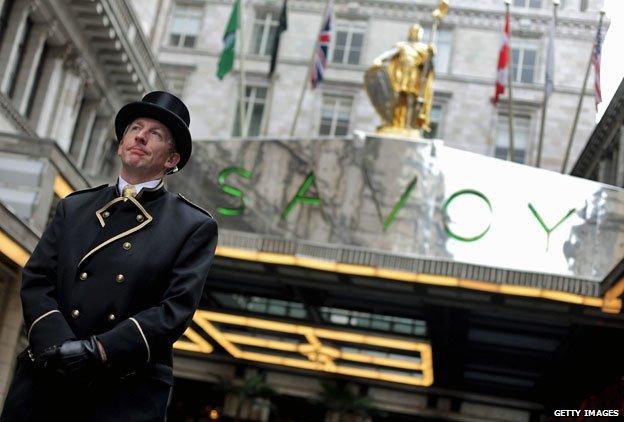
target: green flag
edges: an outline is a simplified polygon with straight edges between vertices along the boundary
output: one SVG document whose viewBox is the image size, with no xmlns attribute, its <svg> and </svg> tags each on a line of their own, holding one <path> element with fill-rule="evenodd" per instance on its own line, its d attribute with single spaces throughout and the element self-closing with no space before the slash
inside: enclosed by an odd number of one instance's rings
<svg viewBox="0 0 624 422">
<path fill-rule="evenodd" d="M 239 27 L 239 10 L 240 0 L 236 0 L 233 6 L 225 32 L 223 36 L 223 48 L 219 60 L 217 72 L 217 77 L 221 79 L 232 69 L 235 55 L 236 32 Z"/>
</svg>

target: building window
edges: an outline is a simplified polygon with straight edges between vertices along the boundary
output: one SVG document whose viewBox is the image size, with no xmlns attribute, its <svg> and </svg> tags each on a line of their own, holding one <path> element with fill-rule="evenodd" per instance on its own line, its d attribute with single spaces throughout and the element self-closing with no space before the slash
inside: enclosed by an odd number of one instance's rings
<svg viewBox="0 0 624 422">
<path fill-rule="evenodd" d="M 259 136 L 262 124 L 267 94 L 267 86 L 257 86 L 247 85 L 245 88 L 245 97 L 244 101 L 245 107 L 245 120 L 246 136 Z M 233 136 L 241 136 L 240 123 L 240 100 L 237 103 L 234 127 L 233 132 Z"/>
<path fill-rule="evenodd" d="M 534 83 L 537 52 L 535 48 L 520 47 L 522 48 L 512 48 L 513 71 L 514 81 L 524 83 Z"/>
<path fill-rule="evenodd" d="M 191 65 L 187 65 L 168 63 L 161 63 L 161 67 L 165 73 L 172 93 L 179 97 L 183 97 L 189 79 L 195 70 L 195 67 Z"/>
<path fill-rule="evenodd" d="M 307 313 L 302 303 L 255 296 L 245 296 L 237 294 L 233 294 L 216 292 L 211 294 L 216 298 L 220 305 L 226 308 L 241 311 L 246 311 L 285 317 L 289 317 L 301 319 L 306 318 Z"/>
<path fill-rule="evenodd" d="M 542 1 L 540 0 L 514 0 L 513 2 L 513 6 L 518 7 L 528 8 L 539 9 L 542 7 Z"/>
<path fill-rule="evenodd" d="M 386 315 L 377 314 L 330 307 L 321 307 L 320 309 L 323 320 L 331 324 L 352 326 L 357 328 L 372 329 L 381 331 L 392 332 L 408 335 L 423 336 L 427 335 L 427 326 L 425 321 L 416 319 Z"/>
<path fill-rule="evenodd" d="M 365 24 L 361 22 L 351 21 L 344 21 L 337 24 L 335 32 L 335 40 L 334 45 L 330 52 L 332 62 L 342 64 L 351 64 L 355 65 L 359 64 L 364 40 Z"/>
<path fill-rule="evenodd" d="M 514 144 L 514 151 L 512 159 L 515 162 L 524 163 L 530 132 L 531 117 L 527 115 L 518 115 L 514 114 L 513 122 Z M 499 114 L 498 118 L 495 154 L 495 158 L 507 159 L 507 155 L 509 148 L 509 126 L 507 114 Z"/>
<path fill-rule="evenodd" d="M 587 11 L 589 5 L 589 1 L 587 0 L 581 0 L 580 2 L 579 9 L 582 13 L 583 12 Z"/>
<path fill-rule="evenodd" d="M 348 133 L 351 110 L 353 101 L 352 97 L 344 96 L 324 95 L 321 112 L 321 117 L 319 135 L 330 136 L 343 136 Z"/>
<path fill-rule="evenodd" d="M 430 120 L 430 124 L 431 132 L 423 132 L 424 138 L 431 139 L 437 138 L 439 135 L 439 125 L 441 120 L 442 108 L 439 104 L 434 104 L 431 109 Z"/>
<path fill-rule="evenodd" d="M 277 29 L 279 23 L 276 16 L 271 12 L 258 12 L 254 19 L 251 50 L 251 53 L 262 56 L 271 56 L 273 45 Z"/>
<path fill-rule="evenodd" d="M 169 36 L 169 45 L 179 47 L 186 47 L 191 48 L 196 45 L 197 38 L 200 32 L 202 20 L 202 9 L 197 7 L 181 6 L 176 6 L 172 15 Z"/>
<path fill-rule="evenodd" d="M 438 38 L 436 48 L 436 54 L 434 58 L 434 69 L 436 73 L 449 73 L 452 41 L 452 31 L 447 29 L 442 29 L 438 31 Z M 429 43 L 430 37 L 430 29 L 425 27 L 422 42 Z"/>
</svg>

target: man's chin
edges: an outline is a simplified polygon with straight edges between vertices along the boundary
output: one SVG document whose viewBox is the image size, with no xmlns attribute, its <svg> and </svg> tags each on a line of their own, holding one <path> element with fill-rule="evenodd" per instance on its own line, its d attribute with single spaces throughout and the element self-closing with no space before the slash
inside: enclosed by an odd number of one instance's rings
<svg viewBox="0 0 624 422">
<path fill-rule="evenodd" d="M 141 166 L 145 164 L 144 155 L 134 154 L 129 154 L 124 161 L 125 164 L 129 166 Z"/>
</svg>

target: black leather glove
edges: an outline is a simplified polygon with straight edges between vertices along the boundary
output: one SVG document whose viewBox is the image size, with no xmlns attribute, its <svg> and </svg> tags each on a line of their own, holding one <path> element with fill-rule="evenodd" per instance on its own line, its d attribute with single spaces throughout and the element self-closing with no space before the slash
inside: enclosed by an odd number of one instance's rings
<svg viewBox="0 0 624 422">
<path fill-rule="evenodd" d="M 103 359 L 98 346 L 96 337 L 93 336 L 86 340 L 67 341 L 59 347 L 55 367 L 56 371 L 66 376 L 73 378 L 81 379 L 85 381 L 92 381 L 104 366 Z"/>
<path fill-rule="evenodd" d="M 46 349 L 41 353 L 35 356 L 29 348 L 28 353 L 29 357 L 36 367 L 43 370 L 54 369 L 55 366 L 58 359 L 59 346 L 54 345 Z"/>
</svg>

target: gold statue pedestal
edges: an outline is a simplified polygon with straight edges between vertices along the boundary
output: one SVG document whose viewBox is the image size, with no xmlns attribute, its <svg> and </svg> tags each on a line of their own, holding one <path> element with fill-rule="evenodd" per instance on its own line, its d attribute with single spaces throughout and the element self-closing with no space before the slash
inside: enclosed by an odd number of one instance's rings
<svg viewBox="0 0 624 422">
<path fill-rule="evenodd" d="M 404 138 L 423 138 L 421 129 L 409 128 L 405 128 L 393 126 L 385 125 L 381 125 L 376 128 L 376 133 L 391 137 Z"/>
</svg>

